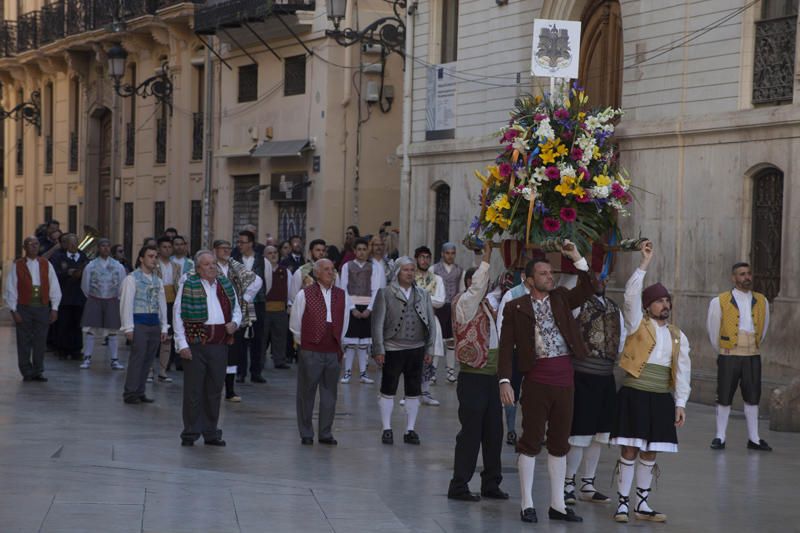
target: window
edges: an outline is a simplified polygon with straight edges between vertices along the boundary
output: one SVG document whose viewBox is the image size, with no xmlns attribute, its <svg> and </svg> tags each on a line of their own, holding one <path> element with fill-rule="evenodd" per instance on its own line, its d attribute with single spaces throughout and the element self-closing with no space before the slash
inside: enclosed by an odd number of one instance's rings
<svg viewBox="0 0 800 533">
<path fill-rule="evenodd" d="M 78 212 L 77 205 L 69 205 L 68 208 L 68 232 L 71 233 L 77 234 L 77 228 L 78 224 L 77 220 L 78 216 Z"/>
<path fill-rule="evenodd" d="M 16 206 L 15 211 L 15 257 L 18 258 L 22 256 L 23 232 L 23 206 Z"/>
<path fill-rule="evenodd" d="M 134 206 L 133 202 L 125 202 L 123 208 L 123 244 L 125 255 L 131 265 L 135 264 L 135 258 L 133 258 L 133 241 L 134 211 Z"/>
<path fill-rule="evenodd" d="M 284 96 L 288 96 L 304 94 L 306 89 L 306 55 L 300 55 L 298 56 L 288 57 L 284 59 L 285 78 L 284 81 Z"/>
<path fill-rule="evenodd" d="M 44 209 L 44 219 L 45 223 L 47 223 L 52 220 L 53 220 L 53 207 L 51 206 L 45 206 Z"/>
<path fill-rule="evenodd" d="M 191 215 L 190 226 L 191 230 L 190 241 L 190 253 L 194 253 L 202 248 L 203 229 L 202 218 L 202 200 L 191 200 Z"/>
<path fill-rule="evenodd" d="M 458 22 L 459 9 L 458 4 L 458 0 L 442 0 L 441 49 L 441 54 L 440 63 L 449 63 L 457 60 Z"/>
<path fill-rule="evenodd" d="M 154 205 L 154 236 L 157 238 L 164 234 L 165 227 L 165 201 L 156 201 Z"/>
<path fill-rule="evenodd" d="M 252 192 L 259 184 L 260 178 L 258 174 L 252 175 L 234 176 L 233 219 L 233 237 L 238 236 L 238 232 L 244 229 L 244 226 L 251 224 L 258 227 L 259 223 L 259 195 Z"/>
<path fill-rule="evenodd" d="M 441 252 L 441 246 L 449 240 L 450 210 L 450 188 L 447 184 L 441 183 L 435 190 L 435 222 L 434 243 L 435 247 L 434 252 L 436 261 L 440 260 Z"/>
<path fill-rule="evenodd" d="M 289 239 L 292 235 L 298 235 L 305 239 L 306 229 L 306 202 L 280 202 L 278 205 L 278 239 L 281 241 Z"/>
<path fill-rule="evenodd" d="M 770 167 L 758 173 L 753 179 L 751 263 L 755 291 L 761 292 L 771 301 L 777 296 L 780 290 L 781 272 L 781 249 L 783 205 L 783 187 L 784 175 L 778 168 Z"/>
<path fill-rule="evenodd" d="M 44 118 L 45 140 L 45 157 L 44 172 L 47 174 L 53 174 L 53 151 L 54 105 L 53 84 L 50 82 L 45 85 L 44 96 Z"/>
<path fill-rule="evenodd" d="M 68 171 L 73 172 L 78 170 L 79 139 L 80 109 L 80 80 L 76 77 L 71 79 L 70 84 L 70 104 L 69 125 L 70 129 L 69 148 L 69 160 Z"/>
<path fill-rule="evenodd" d="M 761 18 L 756 24 L 753 81 L 753 104 L 792 102 L 793 89 L 798 7 L 798 0 L 763 0 Z"/>
<path fill-rule="evenodd" d="M 238 103 L 254 101 L 258 98 L 258 64 L 252 64 L 240 67 L 239 66 L 238 81 Z"/>
</svg>

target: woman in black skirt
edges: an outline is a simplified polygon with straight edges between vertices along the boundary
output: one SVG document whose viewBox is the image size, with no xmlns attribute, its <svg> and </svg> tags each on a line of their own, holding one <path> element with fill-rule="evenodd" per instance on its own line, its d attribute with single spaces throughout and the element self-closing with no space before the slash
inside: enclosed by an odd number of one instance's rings
<svg viewBox="0 0 800 533">
<path fill-rule="evenodd" d="M 671 309 L 671 296 L 664 286 L 657 283 L 642 290 L 646 270 L 652 258 L 653 244 L 647 240 L 641 249 L 642 259 L 639 267 L 628 280 L 625 290 L 624 319 L 628 334 L 620 363 L 626 374 L 617 398 L 617 413 L 611 432 L 611 443 L 621 445 L 621 456 L 617 464 L 618 486 L 618 506 L 614 517 L 617 522 L 627 522 L 629 518 L 629 496 L 635 469 L 637 501 L 633 512 L 637 519 L 661 522 L 666 521 L 666 515 L 652 509 L 648 503 L 653 476 L 659 472 L 655 462 L 657 452 L 678 452 L 677 429 L 685 423 L 685 406 L 689 396 L 691 367 L 688 338 L 676 327 L 668 323 Z"/>
</svg>

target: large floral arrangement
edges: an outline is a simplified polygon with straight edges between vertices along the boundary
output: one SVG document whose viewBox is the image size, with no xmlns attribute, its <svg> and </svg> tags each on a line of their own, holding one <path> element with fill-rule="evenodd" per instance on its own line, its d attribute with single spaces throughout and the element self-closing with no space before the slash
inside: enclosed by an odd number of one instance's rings
<svg viewBox="0 0 800 533">
<path fill-rule="evenodd" d="M 622 114 L 622 110 L 610 108 L 592 110 L 588 106 L 588 98 L 582 89 L 574 85 L 563 98 L 525 96 L 516 100 L 509 125 L 500 131 L 502 151 L 484 173 L 475 171 L 483 185 L 480 200 L 480 214 L 473 220 L 465 243 L 476 247 L 482 240 L 507 233 L 511 238 L 552 250 L 565 238 L 575 242 L 584 253 L 588 251 L 592 242 L 601 240 L 610 230 L 615 229 L 618 216 L 627 214 L 626 207 L 632 200 L 626 172 L 618 167 L 618 154 L 612 141 L 615 123 Z"/>
</svg>

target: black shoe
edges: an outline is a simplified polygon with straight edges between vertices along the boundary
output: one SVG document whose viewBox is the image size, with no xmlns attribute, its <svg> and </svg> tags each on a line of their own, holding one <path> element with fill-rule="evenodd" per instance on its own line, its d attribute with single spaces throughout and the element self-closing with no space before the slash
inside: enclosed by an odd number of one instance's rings
<svg viewBox="0 0 800 533">
<path fill-rule="evenodd" d="M 404 434 L 403 438 L 405 443 L 410 444 L 416 445 L 420 445 L 420 439 L 418 435 L 415 431 L 411 430 Z"/>
<path fill-rule="evenodd" d="M 313 445 L 313 438 L 308 437 L 304 437 L 302 438 L 301 439 L 301 443 L 302 445 L 306 445 L 308 446 Z"/>
<path fill-rule="evenodd" d="M 477 502 L 481 500 L 481 496 L 476 493 L 474 493 L 467 491 L 453 494 L 449 493 L 447 494 L 448 499 L 460 501 L 471 502 Z"/>
<path fill-rule="evenodd" d="M 33 381 L 33 376 L 23 376 L 23 382 L 28 382 Z"/>
<path fill-rule="evenodd" d="M 139 404 L 141 403 L 141 399 L 139 398 L 133 397 L 135 398 L 126 398 L 124 399 L 124 403 L 129 404 Z"/>
<path fill-rule="evenodd" d="M 339 445 L 336 439 L 332 437 L 327 437 L 329 438 L 321 438 L 317 440 L 321 444 L 333 446 Z"/>
<path fill-rule="evenodd" d="M 181 438 L 181 446 L 189 446 L 189 447 L 194 445 L 194 440 L 190 439 L 183 438 L 182 440 Z"/>
<path fill-rule="evenodd" d="M 251 377 L 251 382 L 255 383 L 259 383 L 262 384 L 267 383 L 267 381 L 263 376 L 259 375 L 256 375 Z"/>
<path fill-rule="evenodd" d="M 716 450 L 721 450 L 725 449 L 725 442 L 718 438 L 714 438 L 710 444 L 710 448 Z M 748 448 L 750 444 L 748 440 Z"/>
<path fill-rule="evenodd" d="M 235 383 L 244 383 L 245 381 L 245 376 L 237 376 L 235 381 L 237 382 Z"/>
<path fill-rule="evenodd" d="M 517 440 L 517 436 L 515 431 L 509 431 L 507 434 L 506 444 L 513 446 L 516 444 Z"/>
<path fill-rule="evenodd" d="M 570 508 L 566 508 L 566 513 L 562 513 L 556 510 L 551 507 L 548 511 L 548 516 L 550 520 L 557 520 L 569 522 L 582 522 L 583 520 L 581 517 L 576 515 L 574 511 Z"/>
<path fill-rule="evenodd" d="M 282 369 L 280 370 L 286 369 L 290 369 L 290 365 L 285 363 L 284 363 L 273 366 L 276 369 Z"/>
<path fill-rule="evenodd" d="M 210 440 L 206 440 L 205 439 L 204 444 L 208 446 L 213 446 L 224 447 L 226 446 L 226 442 L 220 438 Z"/>
<path fill-rule="evenodd" d="M 384 430 L 382 434 L 381 440 L 383 444 L 392 445 L 393 443 L 393 431 L 390 429 L 386 430 Z"/>
<path fill-rule="evenodd" d="M 503 491 L 497 487 L 490 489 L 481 491 L 481 496 L 485 498 L 499 500 L 505 500 L 509 499 L 509 494 Z"/>
<path fill-rule="evenodd" d="M 141 396 L 139 399 L 140 403 L 154 403 L 154 399 L 145 396 Z"/>
<path fill-rule="evenodd" d="M 764 451 L 772 451 L 772 447 L 770 447 L 766 441 L 762 439 L 760 439 L 758 444 L 748 439 L 747 445 L 747 449 L 753 450 Z"/>
<path fill-rule="evenodd" d="M 520 513 L 521 521 L 528 523 L 537 523 L 538 521 L 536 510 L 532 507 L 524 509 Z"/>
<path fill-rule="evenodd" d="M 32 377 L 32 381 L 41 382 L 48 382 L 48 378 L 44 377 L 44 376 L 40 374 Z"/>
</svg>

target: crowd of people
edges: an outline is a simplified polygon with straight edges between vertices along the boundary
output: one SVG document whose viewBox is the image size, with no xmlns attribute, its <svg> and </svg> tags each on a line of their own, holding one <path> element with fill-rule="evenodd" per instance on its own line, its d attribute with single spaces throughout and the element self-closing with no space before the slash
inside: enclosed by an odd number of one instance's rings
<svg viewBox="0 0 800 533">
<path fill-rule="evenodd" d="M 517 448 L 522 522 L 538 522 L 532 495 L 536 458 L 545 447 L 550 483 L 549 520 L 582 522 L 573 509 L 577 502 L 609 503 L 612 499 L 596 489 L 595 479 L 602 448 L 616 444 L 621 451 L 615 469 L 617 493 L 616 522 L 628 522 L 631 511 L 638 520 L 661 522 L 667 518 L 649 503 L 658 453 L 678 451 L 677 429 L 684 425 L 690 389 L 691 363 L 688 339 L 670 320 L 672 295 L 660 282 L 645 287 L 644 280 L 654 253 L 653 242 L 643 243 L 640 263 L 626 284 L 622 306 L 605 294 L 608 272 L 599 246 L 588 262 L 568 240 L 561 245 L 563 273 L 556 284 L 555 268 L 541 252 L 525 256 L 493 283 L 490 274 L 492 243 L 458 266 L 456 245 L 445 242 L 434 265 L 430 248 L 418 246 L 412 256 L 400 256 L 388 222 L 375 234 L 362 237 L 357 227 L 348 226 L 342 250 L 316 238 L 305 245 L 299 235 L 278 244 L 269 237 L 260 244 L 252 226 L 239 231 L 234 243 L 221 239 L 190 257 L 186 239 L 171 227 L 161 237 L 145 239 L 132 265 L 107 238 L 96 239 L 90 260 L 73 233 L 60 234 L 58 221 L 48 221 L 41 234 L 24 239 L 24 255 L 6 270 L 4 298 L 16 325 L 19 368 L 24 381 L 44 382 L 44 356 L 48 342 L 59 357 L 80 359 L 80 369 L 91 370 L 96 343 L 106 343 L 110 369 L 126 372 L 122 399 L 128 405 L 154 402 L 146 393 L 147 382 L 172 383 L 174 371 L 183 371 L 183 446 L 192 446 L 201 436 L 207 446 L 226 446 L 218 424 L 221 401 L 242 402 L 235 385 L 246 381 L 263 385 L 268 353 L 275 369 L 286 370 L 297 364 L 296 413 L 301 445 L 337 445 L 333 430 L 339 385 L 375 383 L 368 368 L 371 359 L 380 370 L 378 408 L 382 425 L 380 436 L 383 445 L 394 445 L 393 414 L 401 378 L 405 445 L 422 444 L 415 425 L 422 405 L 439 406 L 432 392 L 440 360 L 444 360 L 443 380 L 456 386 L 459 422 L 448 498 L 464 501 L 510 498 L 502 489 L 501 451 L 504 440 Z M 753 291 L 749 264 L 736 262 L 730 275 L 734 287 L 709 302 L 708 337 L 719 355 L 717 431 L 710 448 L 723 451 L 732 397 L 741 386 L 749 437 L 747 449 L 771 451 L 758 432 L 758 404 L 760 400 L 760 347 L 766 336 L 770 312 L 763 296 Z M 480 494 L 469 491 L 480 451 L 483 457 Z M 127 368 L 119 360 L 119 336 L 130 346 Z M 625 371 L 621 385 L 614 380 L 615 366 Z M 522 433 L 517 437 L 516 410 L 521 410 Z M 319 395 L 317 432 L 311 420 Z M 630 502 L 634 478 L 636 501 Z"/>
</svg>

